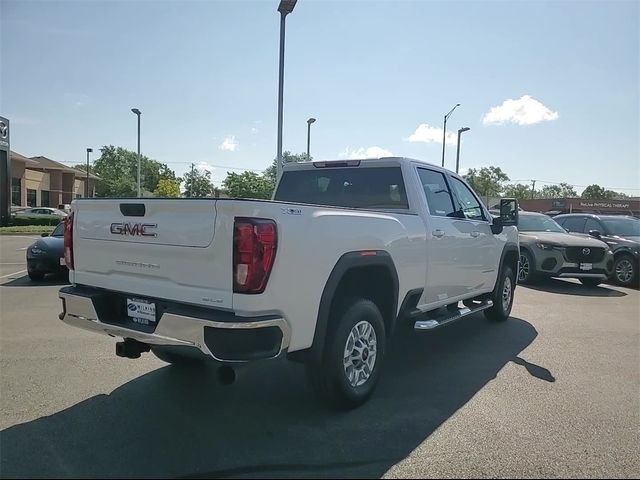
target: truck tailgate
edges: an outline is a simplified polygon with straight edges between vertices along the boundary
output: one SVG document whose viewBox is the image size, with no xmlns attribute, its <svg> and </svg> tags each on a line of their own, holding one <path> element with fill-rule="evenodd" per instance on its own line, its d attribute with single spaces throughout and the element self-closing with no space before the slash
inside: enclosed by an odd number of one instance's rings
<svg viewBox="0 0 640 480">
<path fill-rule="evenodd" d="M 154 199 L 110 199 L 90 200 L 75 201 L 74 216 L 74 257 L 75 271 L 72 275 L 73 282 L 142 296 L 161 298 L 220 308 L 232 309 L 232 226 L 216 229 L 216 200 Z"/>
</svg>

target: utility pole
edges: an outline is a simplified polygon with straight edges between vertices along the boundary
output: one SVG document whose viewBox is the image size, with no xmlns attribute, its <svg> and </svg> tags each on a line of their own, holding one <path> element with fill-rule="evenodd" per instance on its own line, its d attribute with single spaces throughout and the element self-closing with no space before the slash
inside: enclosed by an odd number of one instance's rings
<svg viewBox="0 0 640 480">
<path fill-rule="evenodd" d="M 535 199 L 535 188 L 536 180 L 532 180 L 532 188 L 531 199 Z"/>
<path fill-rule="evenodd" d="M 192 163 L 191 166 L 191 183 L 190 187 L 188 191 L 188 197 L 192 197 L 193 195 L 194 176 L 194 163 Z"/>
</svg>

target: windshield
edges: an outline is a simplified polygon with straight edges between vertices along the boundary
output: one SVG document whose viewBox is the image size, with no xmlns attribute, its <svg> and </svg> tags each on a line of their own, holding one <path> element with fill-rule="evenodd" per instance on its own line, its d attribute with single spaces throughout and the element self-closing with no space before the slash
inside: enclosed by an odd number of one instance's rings
<svg viewBox="0 0 640 480">
<path fill-rule="evenodd" d="M 549 217 L 542 215 L 520 215 L 518 226 L 519 231 L 530 232 L 549 232 L 566 233 L 566 231 L 557 223 Z"/>
<path fill-rule="evenodd" d="M 611 234 L 621 236 L 640 236 L 640 220 L 631 218 L 606 218 L 602 219 L 607 229 Z"/>
<path fill-rule="evenodd" d="M 61 223 L 59 224 L 58 224 L 52 233 L 51 236 L 56 237 L 62 237 L 64 234 L 64 225 L 65 224 Z"/>
</svg>

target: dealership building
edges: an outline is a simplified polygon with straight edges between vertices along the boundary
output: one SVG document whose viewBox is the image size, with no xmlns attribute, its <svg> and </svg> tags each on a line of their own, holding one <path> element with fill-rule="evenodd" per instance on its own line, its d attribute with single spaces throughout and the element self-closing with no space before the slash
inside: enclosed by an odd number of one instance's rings
<svg viewBox="0 0 640 480">
<path fill-rule="evenodd" d="M 587 213 L 607 215 L 631 215 L 636 217 L 640 217 L 640 200 L 636 199 L 593 200 L 578 198 L 557 198 L 553 199 L 544 199 L 520 200 L 520 206 L 523 210 L 543 213 L 553 215 L 568 213 Z"/>
<path fill-rule="evenodd" d="M 26 157 L 14 151 L 10 151 L 11 204 L 12 208 L 21 207 L 57 207 L 62 204 L 70 204 L 72 200 L 86 196 L 86 185 L 87 179 L 86 172 L 69 167 L 44 156 Z M 97 176 L 89 174 L 88 195 L 93 198 L 95 191 Z"/>
</svg>

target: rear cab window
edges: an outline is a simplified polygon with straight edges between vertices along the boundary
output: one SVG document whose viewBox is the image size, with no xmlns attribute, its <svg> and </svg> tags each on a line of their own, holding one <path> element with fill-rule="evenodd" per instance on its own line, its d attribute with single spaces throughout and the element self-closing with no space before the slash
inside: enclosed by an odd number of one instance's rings
<svg viewBox="0 0 640 480">
<path fill-rule="evenodd" d="M 401 167 L 371 167 L 319 168 L 284 171 L 273 200 L 294 203 L 301 203 L 340 207 L 370 209 L 393 209 L 408 210 L 409 208 Z"/>
</svg>

